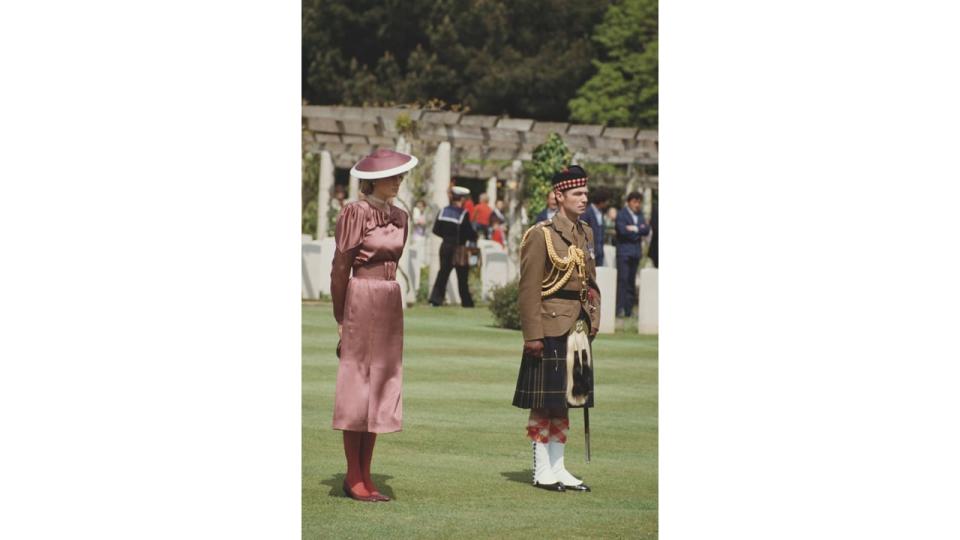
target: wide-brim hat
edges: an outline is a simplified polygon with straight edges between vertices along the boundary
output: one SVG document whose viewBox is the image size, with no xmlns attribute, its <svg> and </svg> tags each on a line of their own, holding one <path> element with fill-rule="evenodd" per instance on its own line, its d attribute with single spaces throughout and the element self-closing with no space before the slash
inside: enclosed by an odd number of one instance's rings
<svg viewBox="0 0 960 540">
<path fill-rule="evenodd" d="M 452 186 L 451 190 L 454 196 L 463 196 L 470 195 L 470 191 L 468 188 L 460 186 Z"/>
<path fill-rule="evenodd" d="M 355 164 L 349 174 L 359 179 L 373 180 L 390 177 L 408 172 L 418 164 L 418 159 L 414 156 L 387 149 L 378 149 Z"/>
</svg>

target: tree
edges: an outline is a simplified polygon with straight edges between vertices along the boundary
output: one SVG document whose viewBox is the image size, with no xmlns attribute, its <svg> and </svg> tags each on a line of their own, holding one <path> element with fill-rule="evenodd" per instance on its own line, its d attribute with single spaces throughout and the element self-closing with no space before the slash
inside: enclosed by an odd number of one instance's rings
<svg viewBox="0 0 960 540">
<path fill-rule="evenodd" d="M 579 122 L 626 126 L 657 127 L 658 121 L 658 57 L 657 0 L 625 0 L 609 7 L 602 22 L 595 30 L 593 39 L 603 50 L 601 59 L 593 62 L 598 72 L 577 91 L 577 96 L 569 101 L 572 120 Z"/>
<path fill-rule="evenodd" d="M 523 200 L 528 216 L 532 218 L 541 212 L 546 206 L 546 199 L 549 192 L 552 188 L 552 178 L 554 174 L 569 165 L 572 155 L 560 136 L 555 133 L 551 133 L 546 141 L 534 149 L 531 161 L 524 163 L 523 186 Z"/>
<path fill-rule="evenodd" d="M 473 113 L 565 121 L 569 118 L 568 102 L 591 75 L 597 47 L 589 34 L 602 19 L 610 1 L 544 0 L 303 0 L 303 84 L 302 97 L 312 104 L 425 103 L 433 99 L 468 106 Z"/>
</svg>

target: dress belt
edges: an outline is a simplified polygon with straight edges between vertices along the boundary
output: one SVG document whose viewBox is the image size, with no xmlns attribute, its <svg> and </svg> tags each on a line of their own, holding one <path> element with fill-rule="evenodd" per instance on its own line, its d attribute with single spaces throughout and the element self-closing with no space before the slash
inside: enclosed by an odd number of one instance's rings
<svg viewBox="0 0 960 540">
<path fill-rule="evenodd" d="M 366 264 L 362 266 L 353 267 L 353 277 L 365 279 L 394 280 L 396 276 L 397 263 L 393 261 L 380 261 Z"/>
</svg>

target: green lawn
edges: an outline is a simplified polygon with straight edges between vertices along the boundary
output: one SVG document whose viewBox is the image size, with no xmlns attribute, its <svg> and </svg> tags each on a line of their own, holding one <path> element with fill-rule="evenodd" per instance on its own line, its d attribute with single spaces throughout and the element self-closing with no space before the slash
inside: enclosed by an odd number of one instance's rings
<svg viewBox="0 0 960 540">
<path fill-rule="evenodd" d="M 591 409 L 592 463 L 585 464 L 581 410 L 571 411 L 571 429 L 566 455 L 567 468 L 594 488 L 592 493 L 551 493 L 531 487 L 531 446 L 525 435 L 527 412 L 511 405 L 522 343 L 520 332 L 494 328 L 489 310 L 420 306 L 405 311 L 404 376 L 404 431 L 379 436 L 373 463 L 374 480 L 394 501 L 386 503 L 359 503 L 343 496 L 340 488 L 345 470 L 341 433 L 331 428 L 336 368 L 336 327 L 330 303 L 303 304 L 302 499 L 303 538 L 657 538 L 657 338 L 626 332 L 595 339 L 595 408 Z"/>
</svg>

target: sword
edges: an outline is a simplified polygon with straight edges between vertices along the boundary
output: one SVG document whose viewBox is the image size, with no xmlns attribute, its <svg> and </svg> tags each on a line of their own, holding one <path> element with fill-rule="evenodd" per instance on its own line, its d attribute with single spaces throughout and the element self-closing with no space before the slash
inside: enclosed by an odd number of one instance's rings
<svg viewBox="0 0 960 540">
<path fill-rule="evenodd" d="M 586 463 L 590 463 L 590 439 L 589 416 L 589 410 L 588 406 L 583 408 L 584 416 L 584 425 L 585 443 L 586 459 Z"/>
</svg>

